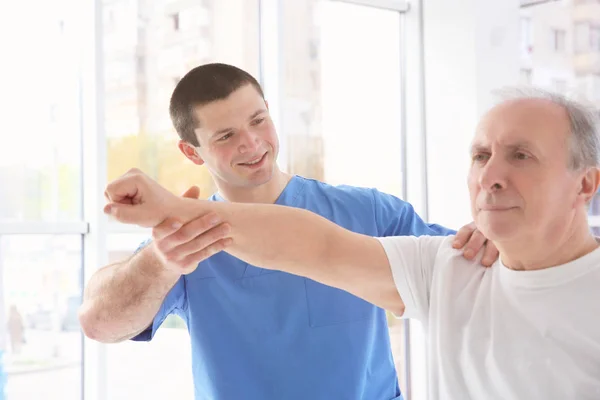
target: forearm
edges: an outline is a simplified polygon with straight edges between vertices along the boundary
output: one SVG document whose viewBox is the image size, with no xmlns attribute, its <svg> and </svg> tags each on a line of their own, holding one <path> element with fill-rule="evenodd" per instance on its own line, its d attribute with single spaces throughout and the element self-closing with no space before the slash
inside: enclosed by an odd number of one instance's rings
<svg viewBox="0 0 600 400">
<path fill-rule="evenodd" d="M 151 324 L 165 297 L 178 280 L 180 275 L 165 269 L 150 245 L 126 261 L 101 268 L 91 278 L 84 292 L 84 300 L 80 310 L 80 320 L 84 332 L 88 337 L 103 342 L 116 342 L 129 339 L 141 332 Z"/>
<path fill-rule="evenodd" d="M 318 215 L 306 210 L 296 208 L 272 205 L 189 201 L 186 206 L 178 208 L 181 218 L 188 220 L 209 211 L 215 212 L 232 227 L 229 235 L 233 240 L 225 251 L 253 265 L 269 269 L 279 270 L 306 277 L 325 284 L 343 289 L 365 298 L 369 296 L 364 291 L 378 291 L 382 285 L 395 292 L 388 261 L 383 249 L 376 239 L 349 231 Z"/>
<path fill-rule="evenodd" d="M 343 241 L 349 239 L 343 229 L 322 217 L 306 210 L 288 207 L 267 205 L 239 205 L 222 204 L 224 219 L 231 224 L 232 245 L 225 250 L 235 256 L 263 268 L 279 270 L 307 277 L 331 285 L 340 278 L 340 269 L 345 260 L 339 258 L 336 250 L 344 245 Z M 338 242 L 334 245 L 336 238 Z"/>
<path fill-rule="evenodd" d="M 226 221 L 231 223 L 232 245 L 225 251 L 254 265 L 269 269 L 279 270 L 306 277 L 321 283 L 344 290 L 376 305 L 402 315 L 404 307 L 394 282 L 388 260 L 384 250 L 377 239 L 349 231 L 318 215 L 306 210 L 288 207 L 268 205 L 240 205 L 221 203 L 217 208 L 221 208 Z"/>
</svg>

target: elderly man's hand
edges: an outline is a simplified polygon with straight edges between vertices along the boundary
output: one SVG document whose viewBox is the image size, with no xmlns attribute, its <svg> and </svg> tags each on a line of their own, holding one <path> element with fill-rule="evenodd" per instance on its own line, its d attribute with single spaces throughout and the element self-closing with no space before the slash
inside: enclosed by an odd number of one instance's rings
<svg viewBox="0 0 600 400">
<path fill-rule="evenodd" d="M 141 171 L 134 168 L 108 184 L 104 194 L 107 201 L 103 211 L 121 223 L 134 224 L 144 227 L 153 227 L 159 224 L 177 209 L 179 203 L 184 200 L 170 192 Z"/>
<path fill-rule="evenodd" d="M 457 233 L 453 245 L 454 249 L 459 249 L 463 248 L 463 256 L 467 259 L 472 261 L 482 248 L 484 252 L 481 259 L 481 264 L 487 267 L 491 266 L 499 257 L 499 253 L 495 245 L 486 239 L 480 231 L 476 227 L 474 222 L 473 222 L 462 227 Z"/>
</svg>

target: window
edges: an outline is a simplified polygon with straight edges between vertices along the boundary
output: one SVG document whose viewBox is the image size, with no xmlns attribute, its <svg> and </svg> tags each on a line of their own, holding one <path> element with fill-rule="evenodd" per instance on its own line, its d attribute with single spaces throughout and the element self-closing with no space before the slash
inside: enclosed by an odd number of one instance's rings
<svg viewBox="0 0 600 400">
<path fill-rule="evenodd" d="M 600 75 L 592 75 L 588 79 L 592 82 L 589 83 L 591 91 L 590 96 L 590 98 L 598 104 L 600 104 Z"/>
<path fill-rule="evenodd" d="M 589 22 L 585 22 L 583 23 L 577 23 L 575 26 L 575 49 L 576 53 L 600 52 L 600 24 L 593 24 Z"/>
<path fill-rule="evenodd" d="M 520 84 L 525 85 L 531 85 L 532 83 L 532 70 L 527 68 L 522 68 L 520 71 Z"/>
<path fill-rule="evenodd" d="M 535 84 L 545 88 L 595 103 L 600 109 L 600 83 L 589 63 L 593 63 L 593 58 L 586 57 L 586 53 L 600 51 L 600 13 L 589 12 L 590 8 L 586 4 L 600 2 L 596 0 L 581 0 L 572 2 L 553 2 L 520 10 L 522 14 L 521 25 L 523 27 L 523 18 L 531 19 L 531 24 L 537 26 L 551 26 L 562 22 L 564 29 L 551 29 L 551 52 L 556 53 L 562 53 L 562 57 L 549 59 L 543 49 L 534 48 L 532 55 L 531 62 L 521 65 L 521 81 L 524 81 L 526 70 L 531 69 L 536 71 Z M 600 227 L 600 205 L 600 195 L 596 195 L 589 209 L 591 223 Z M 574 51 L 572 56 L 566 50 L 566 36 L 572 31 Z M 585 16 L 583 20 L 572 20 L 573 15 Z"/>
<path fill-rule="evenodd" d="M 562 94 L 566 94 L 567 90 L 567 84 L 566 80 L 560 79 L 553 79 L 552 84 L 554 92 L 555 91 L 558 93 Z"/>
<path fill-rule="evenodd" d="M 114 32 L 116 29 L 116 18 L 115 16 L 116 12 L 114 8 L 108 7 L 104 7 L 104 16 L 103 14 L 104 22 L 104 30 L 105 34 Z"/>
<path fill-rule="evenodd" d="M 600 216 L 600 198 L 596 197 L 592 200 L 592 201 L 589 208 L 590 215 L 599 216 Z"/>
<path fill-rule="evenodd" d="M 559 53 L 565 52 L 566 50 L 566 34 L 565 30 L 559 29 L 552 29 L 552 44 L 554 52 Z"/>
<path fill-rule="evenodd" d="M 600 25 L 594 25 L 590 26 L 590 50 L 593 52 L 600 52 Z"/>
<path fill-rule="evenodd" d="M 0 314 L 3 322 L 0 328 L 0 343 L 5 343 L 4 369 L 8 376 L 5 394 L 11 400 L 48 399 L 81 400 L 81 364 L 82 358 L 81 333 L 76 313 L 81 302 L 81 235 L 0 235 Z"/>
<path fill-rule="evenodd" d="M 528 56 L 533 50 L 533 35 L 531 18 L 527 17 L 522 17 L 520 20 L 520 26 L 521 48 L 522 56 Z"/>
<path fill-rule="evenodd" d="M 40 4 L 40 12 L 34 15 L 21 3 L 11 2 L 0 7 L 0 14 L 4 14 L 6 6 L 11 11 L 4 15 L 28 15 L 28 18 L 6 18 L 0 29 L 0 46 L 6 54 L 13 55 L 3 63 L 0 78 L 0 104 L 10 105 L 10 112 L 2 112 L 0 140 L 0 219 L 15 221 L 53 221 L 78 220 L 81 216 L 81 196 L 79 190 L 81 179 L 79 152 L 81 147 L 78 54 L 73 47 L 74 34 L 72 22 L 58 12 L 42 11 L 48 7 Z M 63 31 L 58 28 L 62 21 Z"/>
<path fill-rule="evenodd" d="M 45 399 L 82 400 L 82 337 L 78 323 L 77 310 L 81 301 L 83 252 L 81 235 L 86 231 L 82 221 L 82 179 L 81 62 L 80 17 L 77 7 L 67 3 L 33 0 L 28 2 L 11 1 L 0 3 L 0 48 L 11 56 L 4 59 L 0 76 L 0 103 L 10 105 L 10 110 L 1 114 L 0 151 L 0 398 L 14 400 Z"/>
<path fill-rule="evenodd" d="M 588 210 L 590 226 L 592 227 L 592 230 L 596 236 L 600 236 L 600 192 L 598 192 L 592 200 Z"/>
<path fill-rule="evenodd" d="M 401 196 L 400 149 L 401 104 L 399 23 L 397 12 L 343 3 L 330 3 L 326 1 L 313 1 L 287 7 L 289 13 L 284 24 L 284 41 L 286 69 L 283 80 L 283 107 L 285 111 L 283 124 L 285 139 L 288 144 L 289 167 L 290 172 L 325 180 L 333 184 L 345 183 L 360 186 L 375 186 L 386 192 Z M 365 73 L 373 65 L 378 65 L 379 72 L 364 80 L 354 78 Z M 396 173 L 376 175 L 373 170 L 393 168 L 394 164 Z M 355 30 L 357 24 L 368 28 L 369 35 L 365 37 L 364 30 Z M 384 150 L 378 144 L 383 142 L 390 144 Z M 295 15 L 302 15 L 303 19 L 295 19 Z M 343 95 L 352 90 L 353 96 Z M 371 46 L 374 41 L 379 46 Z"/>
<path fill-rule="evenodd" d="M 590 50 L 590 38 L 591 34 L 590 29 L 590 24 L 586 22 L 587 23 L 576 23 L 574 31 L 574 47 L 575 53 L 584 53 Z"/>
<path fill-rule="evenodd" d="M 173 30 L 177 31 L 180 30 L 180 14 L 178 13 L 173 13 L 175 14 L 171 14 L 170 17 L 172 25 Z"/>
</svg>

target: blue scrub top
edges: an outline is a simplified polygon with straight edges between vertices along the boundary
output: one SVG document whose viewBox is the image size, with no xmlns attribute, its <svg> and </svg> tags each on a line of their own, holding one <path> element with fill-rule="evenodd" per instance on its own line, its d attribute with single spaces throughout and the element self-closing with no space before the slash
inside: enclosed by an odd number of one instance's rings
<svg viewBox="0 0 600 400">
<path fill-rule="evenodd" d="M 149 341 L 169 313 L 175 313 L 185 320 L 191 337 L 195 400 L 333 400 L 385 400 L 402 399 L 391 351 L 386 315 L 383 310 L 348 293 L 302 277 L 250 265 L 222 251 L 200 263 L 195 272 L 181 277 L 165 299 L 152 325 L 133 340 Z M 314 180 L 294 176 L 275 203 L 310 210 L 352 231 L 372 236 L 425 235 L 445 235 L 455 233 L 439 226 L 424 223 L 409 204 L 395 197 L 376 190 L 346 186 L 333 186 Z M 224 200 L 215 194 L 211 199 L 217 201 Z"/>
</svg>

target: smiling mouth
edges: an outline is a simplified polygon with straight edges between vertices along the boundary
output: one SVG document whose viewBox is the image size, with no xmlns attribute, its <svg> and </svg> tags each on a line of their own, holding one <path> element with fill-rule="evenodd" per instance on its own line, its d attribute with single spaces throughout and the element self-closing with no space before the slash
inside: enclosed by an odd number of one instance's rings
<svg viewBox="0 0 600 400">
<path fill-rule="evenodd" d="M 265 152 L 262 156 L 258 158 L 248 162 L 244 163 L 240 163 L 240 165 L 249 166 L 255 165 L 259 163 L 266 157 L 267 153 Z"/>
</svg>

